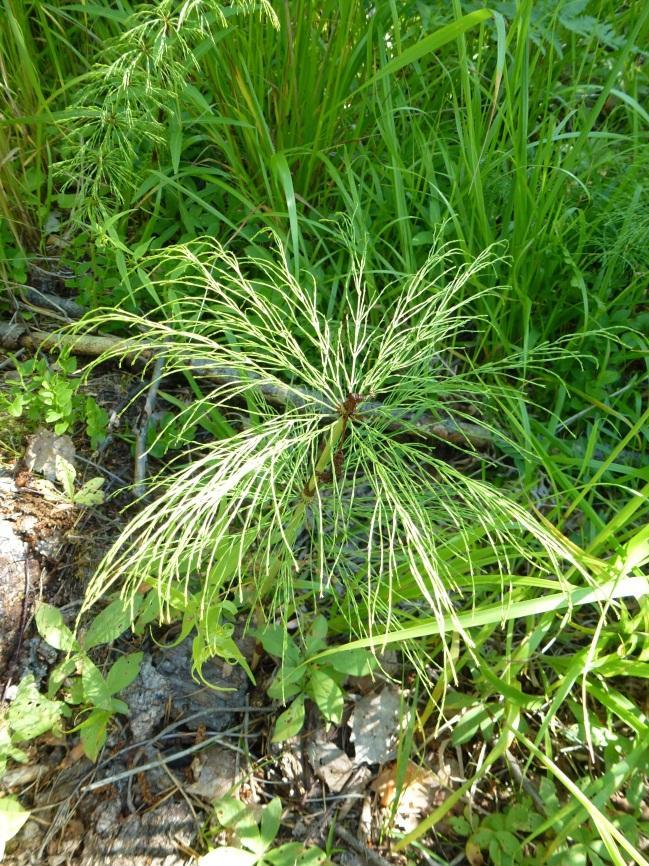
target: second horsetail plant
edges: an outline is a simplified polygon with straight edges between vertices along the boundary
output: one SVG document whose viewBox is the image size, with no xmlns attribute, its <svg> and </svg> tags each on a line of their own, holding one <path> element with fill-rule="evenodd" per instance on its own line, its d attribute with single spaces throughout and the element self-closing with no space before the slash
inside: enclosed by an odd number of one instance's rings
<svg viewBox="0 0 649 866">
<path fill-rule="evenodd" d="M 164 618 L 183 596 L 192 606 L 192 619 L 208 655 L 223 634 L 222 611 L 242 601 L 265 620 L 289 619 L 326 602 L 333 623 L 359 637 L 380 636 L 414 621 L 422 611 L 434 618 L 443 643 L 449 622 L 462 632 L 457 614 L 472 604 L 486 575 L 500 587 L 503 604 L 515 593 L 518 579 L 532 571 L 539 584 L 561 587 L 562 562 L 579 567 L 568 541 L 507 494 L 449 461 L 449 450 L 469 459 L 491 439 L 516 446 L 495 424 L 514 387 L 522 388 L 520 357 L 474 367 L 467 358 L 460 374 L 449 363 L 449 351 L 475 322 L 461 291 L 472 278 L 494 265 L 495 254 L 488 250 L 467 267 L 448 246 L 434 249 L 423 268 L 392 293 L 393 301 L 384 306 L 370 297 L 364 283 L 363 261 L 352 256 L 341 322 L 332 323 L 320 308 L 317 283 L 292 276 L 285 251 L 278 243 L 274 257 L 240 260 L 210 239 L 164 251 L 149 260 L 148 291 L 170 299 L 147 316 L 111 310 L 93 316 L 94 325 L 119 322 L 132 334 L 108 354 L 144 357 L 168 374 L 199 374 L 211 387 L 187 415 L 187 425 L 216 409 L 240 421 L 231 436 L 196 446 L 150 485 L 150 500 L 133 519 L 105 557 L 87 592 L 88 606 L 118 583 L 125 598 L 135 599 L 143 582 L 154 588 Z M 562 350 L 548 347 L 537 356 L 544 363 Z"/>
</svg>

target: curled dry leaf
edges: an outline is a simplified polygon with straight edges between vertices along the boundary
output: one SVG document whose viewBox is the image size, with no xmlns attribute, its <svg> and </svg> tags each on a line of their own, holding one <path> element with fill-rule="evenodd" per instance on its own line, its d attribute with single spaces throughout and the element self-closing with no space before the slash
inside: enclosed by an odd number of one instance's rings
<svg viewBox="0 0 649 866">
<path fill-rule="evenodd" d="M 443 803 L 449 793 L 451 785 L 451 769 L 449 765 L 445 765 L 436 773 L 409 762 L 405 769 L 402 780 L 399 779 L 397 762 L 393 762 L 386 766 L 372 783 L 371 788 L 377 796 L 380 806 L 384 809 L 391 808 L 399 795 L 399 799 L 394 816 L 395 825 L 408 833 L 417 827 L 422 817 Z"/>
</svg>

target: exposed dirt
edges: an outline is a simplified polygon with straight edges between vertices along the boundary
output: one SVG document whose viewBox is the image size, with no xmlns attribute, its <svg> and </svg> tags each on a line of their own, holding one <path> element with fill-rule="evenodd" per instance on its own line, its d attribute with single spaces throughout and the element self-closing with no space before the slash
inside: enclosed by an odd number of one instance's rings
<svg viewBox="0 0 649 866">
<path fill-rule="evenodd" d="M 265 691 L 276 666 L 273 660 L 256 655 L 256 641 L 237 632 L 239 649 L 255 669 L 256 686 L 241 669 L 214 659 L 201 671 L 209 686 L 192 678 L 191 637 L 176 646 L 174 628 L 140 637 L 126 634 L 113 645 L 93 652 L 94 663 L 107 668 L 123 652 L 143 651 L 144 658 L 138 678 L 120 696 L 129 705 L 129 717 L 118 715 L 111 721 L 107 742 L 95 765 L 86 758 L 76 732 L 61 740 L 47 734 L 27 746 L 30 760 L 26 765 L 11 763 L 0 783 L 0 792 L 15 794 L 32 816 L 8 846 L 5 862 L 13 866 L 101 866 L 175 866 L 192 860 L 210 844 L 224 843 L 214 822 L 213 801 L 232 792 L 255 810 L 279 795 L 286 810 L 278 843 L 295 840 L 324 847 L 332 824 L 337 827 L 335 864 L 354 866 L 367 863 L 400 864 L 406 861 L 381 849 L 382 819 L 393 813 L 396 770 L 393 745 L 400 720 L 396 693 L 388 678 L 360 678 L 347 688 L 348 709 L 340 726 L 327 728 L 309 702 L 305 729 L 299 736 L 279 745 L 270 743 L 274 720 L 283 707 L 272 706 Z M 64 657 L 38 637 L 33 622 L 34 607 L 39 598 L 58 605 L 70 627 L 74 624 L 86 581 L 127 518 L 120 511 L 131 499 L 122 489 L 132 480 L 133 459 L 125 439 L 114 434 L 99 454 L 66 452 L 77 465 L 78 481 L 101 473 L 106 479 L 105 489 L 113 495 L 101 506 L 84 510 L 66 501 L 57 482 L 47 481 L 48 461 L 18 460 L 0 472 L 0 660 L 5 684 L 15 684 L 27 673 L 33 674 L 37 685 L 44 691 L 50 670 Z M 402 823 L 406 830 L 454 785 L 447 767 L 439 776 L 414 770 L 409 811 Z M 131 377 L 104 370 L 90 385 L 107 409 L 123 410 L 134 397 Z M 369 714 L 383 731 L 371 741 L 360 738 L 363 717 Z M 122 428 L 134 424 L 141 396 L 121 419 Z"/>
<path fill-rule="evenodd" d="M 34 478 L 23 464 L 11 470 L 0 471 L 0 619 L 2 626 L 0 633 L 0 669 L 3 673 L 1 690 L 4 694 L 14 671 L 16 658 L 20 650 L 21 637 L 33 610 L 35 599 L 52 595 L 55 572 L 47 564 L 54 564 L 66 532 L 74 525 L 75 512 L 64 503 L 46 495 L 40 479 Z"/>
</svg>

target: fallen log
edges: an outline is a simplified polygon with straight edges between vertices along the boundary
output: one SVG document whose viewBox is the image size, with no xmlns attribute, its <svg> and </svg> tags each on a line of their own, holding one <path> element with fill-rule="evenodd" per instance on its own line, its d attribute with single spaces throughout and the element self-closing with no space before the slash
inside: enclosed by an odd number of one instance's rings
<svg viewBox="0 0 649 866">
<path fill-rule="evenodd" d="M 152 358 L 152 352 L 139 340 L 129 348 L 129 339 L 113 336 L 74 334 L 33 329 L 24 325 L 0 323 L 0 347 L 9 350 L 21 348 L 33 350 L 66 350 L 77 355 L 100 357 L 104 354 L 114 356 L 118 346 L 120 358 L 134 364 L 144 363 Z M 412 431 L 459 446 L 469 446 L 475 449 L 484 449 L 495 443 L 490 431 L 476 424 L 452 419 L 438 419 L 428 412 L 417 416 L 399 417 L 395 415 L 391 428 Z M 300 408 L 307 405 L 325 416 L 332 413 L 317 396 L 303 388 L 260 380 L 256 386 L 268 401 L 276 405 Z M 207 360 L 193 359 L 190 364 L 193 375 L 214 380 L 224 385 L 240 386 L 256 378 L 254 374 L 216 365 Z M 379 401 L 362 403 L 362 413 L 364 417 L 379 413 L 384 407 Z"/>
</svg>

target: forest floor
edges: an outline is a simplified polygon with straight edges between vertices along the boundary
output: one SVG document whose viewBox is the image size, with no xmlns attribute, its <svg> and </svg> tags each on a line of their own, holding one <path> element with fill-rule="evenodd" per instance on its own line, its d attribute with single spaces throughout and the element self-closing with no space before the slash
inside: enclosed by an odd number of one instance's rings
<svg viewBox="0 0 649 866">
<path fill-rule="evenodd" d="M 395 758 L 405 692 L 400 683 L 398 653 L 385 654 L 382 675 L 352 678 L 346 688 L 346 708 L 341 725 L 326 726 L 313 707 L 301 734 L 280 744 L 271 743 L 272 725 L 279 711 L 264 693 L 275 666 L 252 637 L 244 636 L 243 623 L 236 633 L 237 644 L 256 675 L 254 685 L 241 668 L 213 659 L 202 669 L 207 686 L 192 677 L 191 637 L 176 643 L 178 625 L 137 637 L 130 633 L 96 652 L 94 662 L 104 671 L 125 652 L 135 650 L 144 653 L 139 677 L 121 695 L 129 706 L 129 716 L 114 716 L 105 745 L 95 763 L 86 758 L 78 734 L 42 736 L 28 745 L 29 762 L 9 770 L 0 781 L 4 793 L 16 794 L 32 816 L 8 846 L 7 863 L 17 866 L 28 864 L 110 866 L 171 866 L 195 857 L 216 840 L 213 802 L 233 792 L 256 813 L 271 796 L 280 796 L 286 808 L 277 844 L 292 841 L 327 849 L 336 864 L 405 863 L 406 858 L 391 853 L 383 829 L 388 818 L 402 831 L 412 830 L 462 779 L 463 752 L 441 741 L 430 744 L 431 760 L 425 772 L 412 764 L 398 770 Z M 127 520 L 122 508 L 132 503 L 133 457 L 119 431 L 136 425 L 146 396 L 133 373 L 107 368 L 94 375 L 87 388 L 113 418 L 130 403 L 101 449 L 92 453 L 83 437 L 56 436 L 41 429 L 28 437 L 16 426 L 13 441 L 24 443 L 24 451 L 2 466 L 0 477 L 0 616 L 0 654 L 5 672 L 3 698 L 10 698 L 19 680 L 31 673 L 38 688 L 45 690 L 50 672 L 65 657 L 37 634 L 33 612 L 42 601 L 57 606 L 70 628 L 74 628 L 88 578 Z M 53 464 L 60 453 L 76 468 L 78 484 L 98 475 L 104 478 L 105 502 L 88 507 L 69 502 L 57 481 Z M 461 843 L 438 840 L 439 850 L 450 859 L 463 852 Z M 397 807 L 395 799 L 398 772 L 403 791 Z"/>
</svg>

